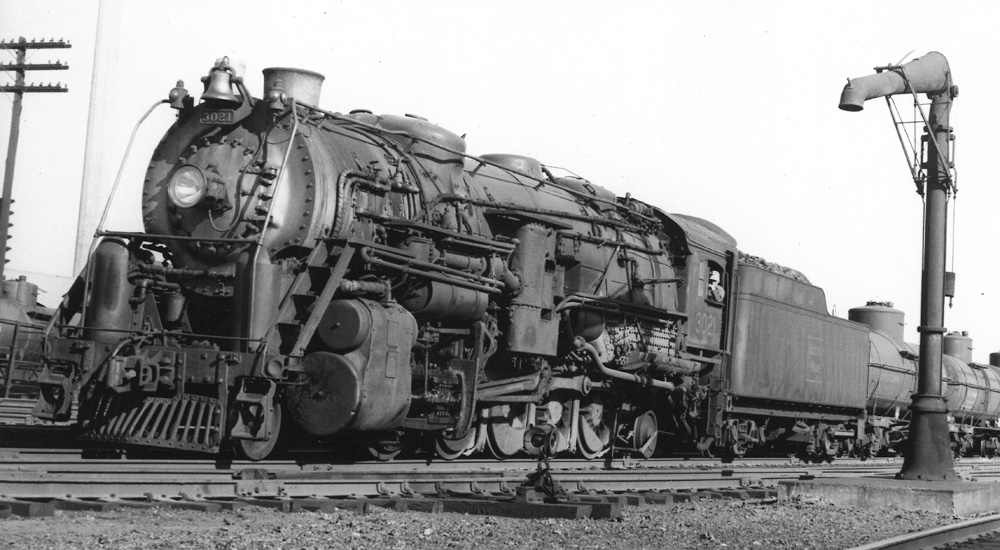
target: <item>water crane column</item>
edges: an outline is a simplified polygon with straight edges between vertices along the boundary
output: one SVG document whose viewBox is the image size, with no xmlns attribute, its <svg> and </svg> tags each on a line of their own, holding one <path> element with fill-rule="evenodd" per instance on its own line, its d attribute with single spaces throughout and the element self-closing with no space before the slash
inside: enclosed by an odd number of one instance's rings
<svg viewBox="0 0 1000 550">
<path fill-rule="evenodd" d="M 904 65 L 876 68 L 877 74 L 850 80 L 842 92 L 840 108 L 847 111 L 861 111 L 865 100 L 892 95 L 926 93 L 932 103 L 924 127 L 927 144 L 927 150 L 922 189 L 918 180 L 918 192 L 923 193 L 925 206 L 923 271 L 921 288 L 920 353 L 918 368 L 918 388 L 912 399 L 908 446 L 901 472 L 896 476 L 901 479 L 939 481 L 956 480 L 947 417 L 947 405 L 941 391 L 944 320 L 944 305 L 947 223 L 947 203 L 952 190 L 950 147 L 952 132 L 949 119 L 952 102 L 958 91 L 954 85 L 946 58 L 938 52 L 931 52 Z"/>
</svg>

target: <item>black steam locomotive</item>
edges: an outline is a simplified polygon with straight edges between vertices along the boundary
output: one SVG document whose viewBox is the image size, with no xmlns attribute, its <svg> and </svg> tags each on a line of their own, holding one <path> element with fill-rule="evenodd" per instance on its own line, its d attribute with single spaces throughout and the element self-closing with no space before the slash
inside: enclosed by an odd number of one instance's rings
<svg viewBox="0 0 1000 550">
<path fill-rule="evenodd" d="M 115 447 L 130 445 L 215 453 L 231 449 L 250 459 L 264 459 L 283 441 L 361 442 L 378 459 L 391 459 L 409 442 L 451 459 L 480 449 L 502 459 L 524 452 L 575 454 L 592 459 L 613 451 L 646 457 L 683 446 L 740 457 L 749 447 L 791 445 L 811 458 L 880 451 L 905 431 L 906 407 L 915 379 L 915 352 L 892 323 L 902 314 L 879 304 L 858 310 L 870 326 L 829 316 L 823 292 L 794 271 L 739 253 L 731 236 L 711 222 L 661 210 L 576 177 L 560 177 L 531 157 L 501 154 L 472 156 L 462 138 L 419 117 L 327 112 L 316 107 L 323 76 L 299 69 L 266 69 L 264 99 L 254 99 L 225 58 L 212 67 L 199 105 L 178 85 L 168 99 L 178 118 L 154 152 L 142 188 L 143 233 L 102 231 L 94 254 L 48 327 L 37 417 L 64 420 L 75 397 L 81 438 Z M 990 411 L 969 410 L 967 435 L 956 422 L 956 441 L 985 443 L 981 430 L 1000 402 L 993 393 Z M 997 381 L 996 371 L 957 360 L 953 365 L 972 388 L 981 372 Z"/>
</svg>

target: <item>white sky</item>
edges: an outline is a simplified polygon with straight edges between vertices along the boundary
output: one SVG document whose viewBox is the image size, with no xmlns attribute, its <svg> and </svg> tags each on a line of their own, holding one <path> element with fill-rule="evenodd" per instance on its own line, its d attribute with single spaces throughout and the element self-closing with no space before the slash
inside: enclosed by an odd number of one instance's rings
<svg viewBox="0 0 1000 550">
<path fill-rule="evenodd" d="M 546 164 L 565 167 L 621 195 L 627 193 L 669 211 L 707 218 L 733 234 L 742 250 L 799 270 L 826 290 L 829 307 L 840 316 L 872 299 L 892 301 L 907 314 L 907 341 L 918 341 L 922 210 L 883 100 L 872 100 L 860 114 L 836 109 L 845 78 L 872 74 L 872 68 L 936 50 L 946 55 L 961 91 L 953 110 L 959 177 L 955 266 L 958 294 L 945 319 L 949 330 L 968 330 L 976 343 L 975 360 L 986 363 L 988 352 L 1000 350 L 1000 291 L 994 278 L 1000 266 L 993 226 L 1000 194 L 993 157 L 993 110 L 999 81 L 1000 45 L 995 37 L 1000 4 L 987 2 L 678 2 L 260 1 L 220 2 L 177 0 L 169 2 L 123 2 L 117 50 L 108 69 L 102 164 L 113 179 L 134 123 L 181 78 L 196 97 L 214 60 L 225 55 L 245 61 L 249 88 L 261 96 L 262 69 L 272 66 L 301 67 L 327 75 L 320 106 L 336 112 L 360 108 L 388 114 L 416 113 L 467 138 L 469 152 L 531 154 Z M 30 61 L 69 60 L 70 71 L 28 74 L 28 80 L 68 83 L 68 94 L 26 94 L 15 178 L 15 216 L 8 274 L 61 275 L 66 280 L 48 285 L 48 306 L 64 291 L 71 274 L 85 143 L 98 3 L 94 0 L 0 0 L 0 38 L 66 38 L 73 49 L 37 51 Z M 139 229 L 139 196 L 145 163 L 174 115 L 164 106 L 140 129 L 110 228 Z M 0 155 L 6 156 L 11 96 L 0 99 Z M 896 103 L 909 114 L 911 102 L 901 97 Z"/>
</svg>

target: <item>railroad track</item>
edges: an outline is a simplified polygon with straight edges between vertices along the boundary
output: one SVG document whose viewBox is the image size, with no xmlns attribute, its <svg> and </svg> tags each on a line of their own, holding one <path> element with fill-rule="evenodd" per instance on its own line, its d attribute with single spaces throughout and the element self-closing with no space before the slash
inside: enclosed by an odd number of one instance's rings
<svg viewBox="0 0 1000 550">
<path fill-rule="evenodd" d="M 407 460 L 345 464 L 306 460 L 251 462 L 192 459 L 91 459 L 69 449 L 0 449 L 0 511 L 41 516 L 58 509 L 105 509 L 110 506 L 166 506 L 212 510 L 245 505 L 267 506 L 287 511 L 383 505 L 401 509 L 447 510 L 498 515 L 568 517 L 618 517 L 623 505 L 648 503 L 663 504 L 713 498 L 775 498 L 777 480 L 807 477 L 890 474 L 899 468 L 889 460 L 881 463 L 814 466 L 770 459 L 729 466 L 712 460 L 664 459 L 638 462 L 626 459 L 604 462 L 555 459 L 540 483 L 528 483 L 529 477 L 538 476 L 539 464 L 534 460 L 466 460 L 450 462 Z"/>
<path fill-rule="evenodd" d="M 928 550 L 933 549 L 968 550 L 1000 547 L 1000 515 L 991 515 L 923 531 L 908 534 L 856 547 L 848 550 Z"/>
<path fill-rule="evenodd" d="M 405 461 L 385 463 L 333 464 L 300 464 L 290 461 L 257 463 L 245 462 L 222 463 L 210 461 L 132 460 L 125 461 L 52 458 L 28 455 L 0 460 L 0 494 L 15 498 L 76 497 L 99 498 L 113 494 L 123 498 L 139 498 L 149 493 L 167 496 L 183 493 L 215 498 L 231 498 L 252 495 L 272 497 L 299 497 L 317 495 L 332 497 L 357 497 L 393 494 L 490 493 L 510 493 L 538 469 L 535 461 L 436 463 Z M 773 486 L 776 480 L 823 474 L 814 470 L 787 467 L 725 468 L 628 467 L 619 462 L 614 468 L 579 463 L 553 464 L 550 476 L 564 487 L 577 493 L 643 491 L 666 491 Z"/>
<path fill-rule="evenodd" d="M 694 456 L 643 460 L 622 458 L 607 462 L 553 458 L 549 474 L 555 484 L 527 484 L 528 477 L 537 474 L 537 460 L 460 459 L 455 461 L 401 460 L 386 462 L 331 463 L 327 454 L 312 452 L 292 453 L 288 459 L 257 462 L 199 458 L 94 458 L 74 447 L 58 448 L 41 446 L 70 433 L 65 427 L 18 427 L 0 429 L 0 514 L 47 515 L 58 509 L 104 509 L 121 506 L 164 506 L 213 510 L 247 505 L 266 506 L 286 511 L 348 508 L 361 511 L 371 506 L 390 506 L 398 509 L 447 510 L 521 516 L 588 517 L 615 517 L 626 504 L 662 504 L 712 498 L 775 498 L 779 480 L 831 477 L 893 476 L 900 468 L 899 459 L 838 460 L 831 464 L 814 465 L 787 458 L 745 459 L 732 464 Z M 968 479 L 994 480 L 1000 476 L 1000 465 L 986 459 L 961 459 L 955 469 Z M 36 445 L 15 447 L 9 443 L 41 430 L 45 433 Z M 564 489 L 565 493 L 553 495 L 534 489 L 539 485 Z"/>
</svg>

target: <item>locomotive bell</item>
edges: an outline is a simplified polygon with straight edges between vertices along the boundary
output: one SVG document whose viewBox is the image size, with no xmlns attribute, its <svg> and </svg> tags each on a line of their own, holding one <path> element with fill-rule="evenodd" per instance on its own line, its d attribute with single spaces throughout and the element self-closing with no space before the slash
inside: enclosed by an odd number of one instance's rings
<svg viewBox="0 0 1000 550">
<path fill-rule="evenodd" d="M 235 71 L 229 64 L 228 58 L 222 58 L 210 71 L 209 75 L 201 79 L 205 85 L 205 89 L 201 99 L 227 103 L 240 104 L 241 100 L 237 98 L 233 92 L 232 83 L 235 76 Z"/>
</svg>

